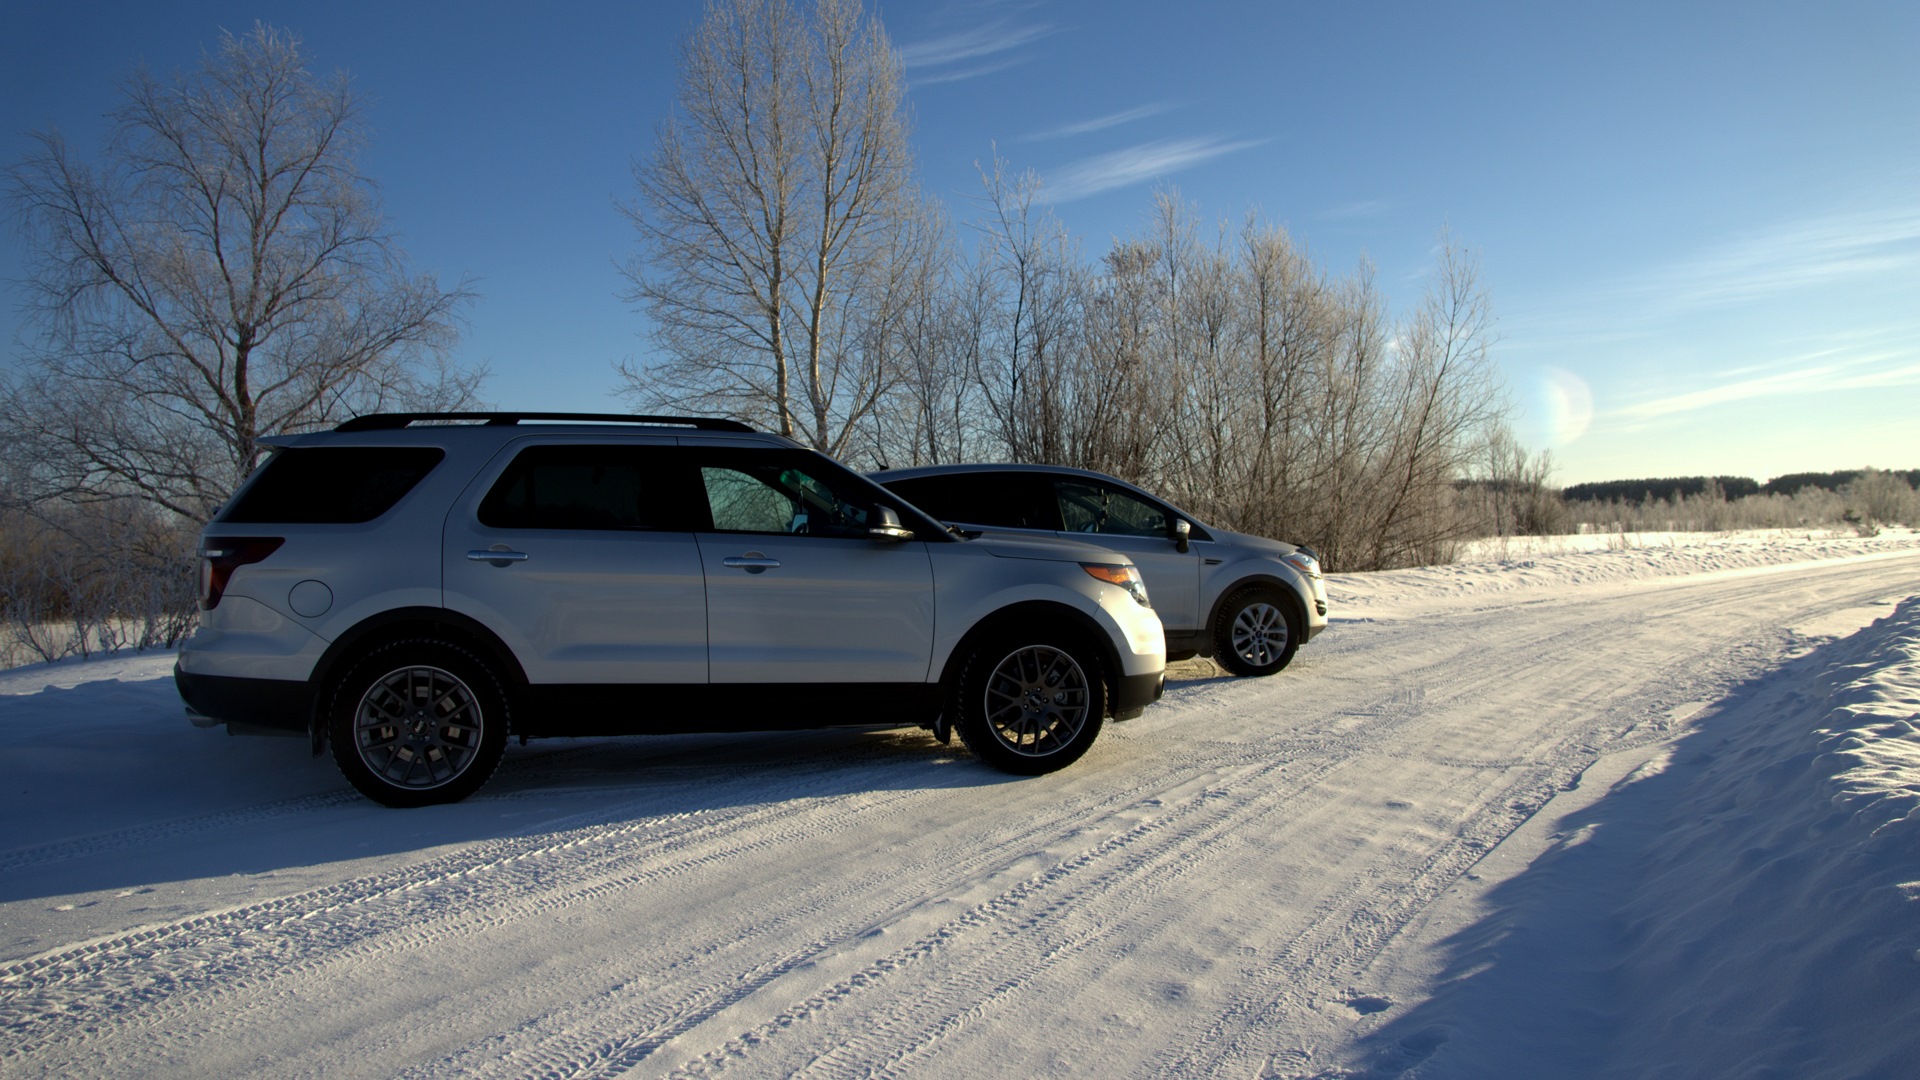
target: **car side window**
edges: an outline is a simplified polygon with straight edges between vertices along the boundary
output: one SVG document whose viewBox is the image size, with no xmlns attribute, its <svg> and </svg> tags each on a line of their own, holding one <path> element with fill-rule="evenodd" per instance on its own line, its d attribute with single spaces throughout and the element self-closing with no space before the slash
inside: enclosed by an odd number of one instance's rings
<svg viewBox="0 0 1920 1080">
<path fill-rule="evenodd" d="M 941 521 L 993 527 L 1054 530 L 1058 528 L 1051 504 L 1053 497 L 1043 475 L 1023 472 L 982 472 L 944 474 L 904 479 L 889 483 L 887 487 Z"/>
<path fill-rule="evenodd" d="M 1168 535 L 1169 519 L 1164 510 L 1129 493 L 1094 481 L 1061 478 L 1054 481 L 1064 531 L 1112 535 L 1164 537 Z"/>
<path fill-rule="evenodd" d="M 796 456 L 759 454 L 734 456 L 732 460 L 702 465 L 699 471 L 715 531 L 839 537 L 866 536 L 874 509 L 865 492 L 851 490 L 824 469 L 811 468 Z"/>
<path fill-rule="evenodd" d="M 529 529 L 618 530 L 673 528 L 662 479 L 667 475 L 667 447 L 564 445 L 530 445 L 518 454 L 483 499 L 477 515 L 489 527 Z"/>
</svg>

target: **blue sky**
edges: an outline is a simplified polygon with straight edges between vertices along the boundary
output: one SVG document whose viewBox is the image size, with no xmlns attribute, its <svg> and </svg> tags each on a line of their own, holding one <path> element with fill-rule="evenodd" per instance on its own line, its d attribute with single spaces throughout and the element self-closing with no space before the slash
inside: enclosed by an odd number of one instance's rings
<svg viewBox="0 0 1920 1080">
<path fill-rule="evenodd" d="M 1144 222 L 1156 184 L 1171 183 L 1209 219 L 1239 220 L 1250 208 L 1287 227 L 1325 269 L 1344 273 L 1366 256 L 1398 310 L 1416 303 L 1441 228 L 1478 255 L 1499 322 L 1496 355 L 1518 407 L 1521 438 L 1556 455 L 1560 482 L 1689 474 L 1770 475 L 1865 466 L 1920 468 L 1920 3 L 1372 4 L 1309 0 L 1182 5 L 1111 0 L 1052 3 L 893 3 L 879 9 L 906 66 L 923 184 L 965 222 L 981 164 L 994 154 L 1041 173 L 1061 218 L 1093 257 Z M 317 67 L 352 72 L 374 132 L 364 163 L 415 266 L 476 286 L 460 353 L 493 368 L 486 394 L 505 408 L 616 409 L 614 363 L 649 356 L 642 318 L 617 298 L 634 234 L 615 209 L 673 98 L 677 44 L 702 11 L 695 0 L 643 3 L 76 3 L 15 5 L 0 52 L 0 158 L 18 160 L 28 131 L 54 126 L 87 154 L 100 146 L 118 82 L 141 62 L 163 72 L 189 66 L 220 32 L 263 20 L 298 32 Z M 14 356 L 19 290 L 0 283 L 0 351 Z M 0 278 L 22 274 L 18 236 L 0 233 Z"/>
</svg>

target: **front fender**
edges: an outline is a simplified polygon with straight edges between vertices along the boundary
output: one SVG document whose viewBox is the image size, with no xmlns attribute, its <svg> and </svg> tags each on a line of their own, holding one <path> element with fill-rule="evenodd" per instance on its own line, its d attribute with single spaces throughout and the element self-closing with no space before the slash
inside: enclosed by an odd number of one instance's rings
<svg viewBox="0 0 1920 1080">
<path fill-rule="evenodd" d="M 1238 560 L 1214 569 L 1210 574 L 1208 584 L 1209 603 L 1202 629 L 1215 627 L 1225 601 L 1246 585 L 1266 585 L 1275 589 L 1287 604 L 1305 642 L 1316 628 L 1313 624 L 1313 589 L 1305 576 L 1279 560 L 1249 558 Z"/>
</svg>

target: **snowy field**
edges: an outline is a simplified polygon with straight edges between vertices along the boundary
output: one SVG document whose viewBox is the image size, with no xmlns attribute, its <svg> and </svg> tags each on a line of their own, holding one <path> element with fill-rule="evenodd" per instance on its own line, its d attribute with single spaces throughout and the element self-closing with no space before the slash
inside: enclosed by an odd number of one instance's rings
<svg viewBox="0 0 1920 1080">
<path fill-rule="evenodd" d="M 633 1076 L 1910 1077 L 1920 1052 L 1920 539 L 1772 533 L 1572 550 L 1487 551 L 1487 562 L 1331 579 L 1335 624 L 1276 679 L 1228 680 L 1192 662 L 1145 717 L 1108 728 L 1085 759 L 1052 778 L 1010 779 L 915 731 L 557 741 L 516 748 L 481 794 L 457 806 L 392 812 L 362 800 L 299 740 L 233 738 L 187 725 L 158 654 L 0 672 L 0 1076 Z"/>
</svg>

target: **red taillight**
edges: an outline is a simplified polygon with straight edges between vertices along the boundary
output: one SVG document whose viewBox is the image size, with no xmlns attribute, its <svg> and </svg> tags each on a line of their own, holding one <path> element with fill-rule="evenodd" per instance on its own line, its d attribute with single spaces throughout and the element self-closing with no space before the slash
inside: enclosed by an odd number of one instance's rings
<svg viewBox="0 0 1920 1080">
<path fill-rule="evenodd" d="M 284 543 L 284 537 L 219 537 L 206 539 L 201 549 L 201 589 L 200 606 L 202 610 L 212 610 L 218 605 L 234 571 L 239 567 L 264 560 Z"/>
</svg>

